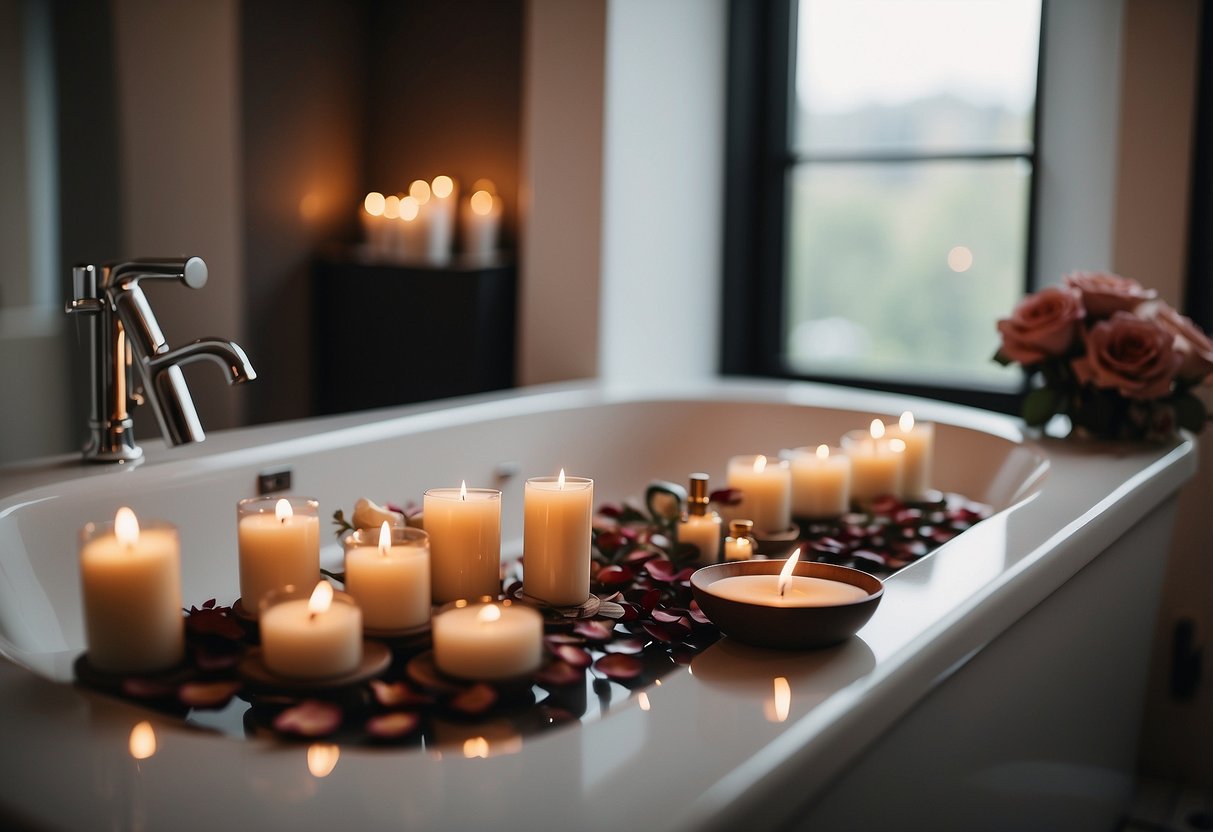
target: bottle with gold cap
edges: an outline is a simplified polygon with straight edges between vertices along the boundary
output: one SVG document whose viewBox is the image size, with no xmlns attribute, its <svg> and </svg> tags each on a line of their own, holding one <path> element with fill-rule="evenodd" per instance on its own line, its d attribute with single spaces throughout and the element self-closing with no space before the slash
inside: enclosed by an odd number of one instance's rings
<svg viewBox="0 0 1213 832">
<path fill-rule="evenodd" d="M 690 484 L 687 505 L 687 512 L 681 519 L 678 525 L 678 542 L 695 545 L 699 552 L 696 562 L 701 566 L 716 563 L 719 557 L 722 533 L 722 521 L 717 513 L 709 510 L 708 475 L 703 473 L 690 474 Z"/>
<path fill-rule="evenodd" d="M 725 561 L 739 561 L 752 559 L 756 551 L 756 544 L 753 534 L 753 522 L 746 519 L 739 519 L 730 521 L 729 533 L 724 542 Z"/>
</svg>

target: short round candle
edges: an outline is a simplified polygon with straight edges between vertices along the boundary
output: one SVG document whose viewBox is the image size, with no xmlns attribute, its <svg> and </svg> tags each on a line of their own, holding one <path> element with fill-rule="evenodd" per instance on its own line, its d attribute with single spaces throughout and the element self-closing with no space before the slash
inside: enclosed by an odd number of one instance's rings
<svg viewBox="0 0 1213 832">
<path fill-rule="evenodd" d="M 392 527 L 385 521 L 378 530 L 360 529 L 346 536 L 344 543 L 345 588 L 361 609 L 364 627 L 377 630 L 401 630 L 421 626 L 429 622 L 431 610 L 430 552 L 428 535 L 420 529 Z"/>
<path fill-rule="evenodd" d="M 791 475 L 787 461 L 773 460 L 760 455 L 734 456 L 728 461 L 727 476 L 727 487 L 741 491 L 741 502 L 730 508 L 730 515 L 735 518 L 745 518 L 753 521 L 755 531 L 760 538 L 763 534 L 785 532 L 791 525 Z"/>
<path fill-rule="evenodd" d="M 115 673 L 151 673 L 177 665 L 184 657 L 184 620 L 182 612 L 178 531 L 170 524 L 154 523 L 141 528 L 133 511 L 126 507 L 119 509 L 112 524 L 89 524 L 81 530 L 80 563 L 84 618 L 89 662 L 98 670 Z"/>
<path fill-rule="evenodd" d="M 884 439 L 885 431 L 883 423 L 878 419 L 872 421 L 869 431 L 858 430 L 847 433 L 842 439 L 841 446 L 851 461 L 851 497 L 853 501 L 863 504 L 885 495 L 901 497 L 905 445 L 902 439 Z"/>
<path fill-rule="evenodd" d="M 851 495 L 851 460 L 838 449 L 831 449 L 824 444 L 813 448 L 805 447 L 793 449 L 789 456 L 792 484 L 793 512 L 795 516 L 812 519 L 834 517 L 849 511 Z"/>
<path fill-rule="evenodd" d="M 558 477 L 543 477 L 527 479 L 524 490 L 524 538 L 523 571 L 524 593 L 558 607 L 582 604 L 589 597 L 589 576 L 592 527 L 593 480 L 579 477 L 566 477 L 562 468 Z"/>
<path fill-rule="evenodd" d="M 889 439 L 896 438 L 901 439 L 905 444 L 903 479 L 902 485 L 904 495 L 912 499 L 922 498 L 931 488 L 934 449 L 935 427 L 931 422 L 916 422 L 910 410 L 902 413 L 897 426 L 889 429 L 888 433 Z"/>
<path fill-rule="evenodd" d="M 434 658 L 437 668 L 445 674 L 464 679 L 489 680 L 507 679 L 532 673 L 539 667 L 542 659 L 543 622 L 539 612 L 531 608 L 508 602 L 469 603 L 460 600 L 434 617 L 432 626 Z"/>
<path fill-rule="evenodd" d="M 801 551 L 798 547 L 786 560 L 779 574 L 755 574 L 732 576 L 715 581 L 710 588 L 711 594 L 727 600 L 770 607 L 804 607 L 831 606 L 865 600 L 870 594 L 858 586 L 831 580 L 792 574 L 799 560 Z"/>
<path fill-rule="evenodd" d="M 269 592 L 262 600 L 259 623 L 263 664 L 269 671 L 283 677 L 311 680 L 338 677 L 355 671 L 362 661 L 362 617 L 360 609 L 348 594 L 335 592 L 327 582 L 322 581 L 304 591 L 292 587 Z"/>
<path fill-rule="evenodd" d="M 256 616 L 261 599 L 269 592 L 289 586 L 312 587 L 320 577 L 319 554 L 319 503 L 315 500 L 303 497 L 276 498 L 271 496 L 245 499 L 237 503 L 240 588 L 242 605 L 247 613 Z"/>
<path fill-rule="evenodd" d="M 438 603 L 498 594 L 500 590 L 501 491 L 484 488 L 467 488 L 464 482 L 459 488 L 439 488 L 427 490 L 423 496 L 424 527 L 430 538 L 432 599 Z"/>
</svg>

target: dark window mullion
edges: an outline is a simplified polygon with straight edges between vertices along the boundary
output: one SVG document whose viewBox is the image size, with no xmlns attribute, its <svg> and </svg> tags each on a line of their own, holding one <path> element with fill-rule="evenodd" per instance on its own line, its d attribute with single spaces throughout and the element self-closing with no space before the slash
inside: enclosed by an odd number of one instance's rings
<svg viewBox="0 0 1213 832">
<path fill-rule="evenodd" d="M 785 165 L 789 167 L 804 164 L 899 163 L 951 161 L 995 161 L 1016 160 L 1035 161 L 1035 153 L 1031 151 L 1012 152 L 990 151 L 968 151 L 962 152 L 918 153 L 878 153 L 868 152 L 848 154 L 844 153 L 787 153 L 784 159 Z"/>
</svg>

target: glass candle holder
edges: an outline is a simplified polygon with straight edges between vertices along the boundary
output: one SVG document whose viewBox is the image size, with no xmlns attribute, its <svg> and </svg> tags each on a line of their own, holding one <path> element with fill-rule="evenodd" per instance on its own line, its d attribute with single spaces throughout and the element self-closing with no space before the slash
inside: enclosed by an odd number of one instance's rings
<svg viewBox="0 0 1213 832">
<path fill-rule="evenodd" d="M 304 680 L 313 680 L 338 677 L 357 671 L 362 659 L 362 613 L 355 600 L 347 593 L 334 590 L 326 581 L 301 587 L 289 586 L 267 592 L 259 604 L 259 627 L 263 662 L 267 670 L 281 677 Z"/>
<path fill-rule="evenodd" d="M 391 631 L 408 629 L 428 624 L 431 612 L 431 558 L 430 537 L 424 530 L 389 526 L 377 529 L 357 529 L 344 538 L 345 589 L 362 610 L 363 625 L 368 630 Z"/>
<path fill-rule="evenodd" d="M 237 505 L 237 516 L 241 604 L 248 615 L 257 616 L 261 600 L 268 592 L 288 586 L 312 587 L 320 577 L 319 550 L 320 529 L 318 500 L 305 497 L 285 497 L 265 496 L 241 500 Z"/>
<path fill-rule="evenodd" d="M 432 488 L 423 494 L 424 527 L 430 536 L 430 570 L 433 601 L 440 603 L 489 595 L 496 596 L 500 591 L 501 492 L 492 488 Z"/>
<path fill-rule="evenodd" d="M 525 594 L 555 606 L 574 606 L 582 603 L 589 597 L 589 575 L 592 525 L 593 479 L 561 476 L 531 478 L 526 481 L 524 491 L 524 535 L 523 580 Z"/>
<path fill-rule="evenodd" d="M 473 602 L 461 600 L 445 606 L 433 618 L 433 644 L 435 665 L 441 672 L 454 677 L 476 680 L 502 680 L 526 675 L 538 669 L 542 661 L 543 627 L 542 615 L 533 608 L 507 600 L 498 602 L 494 598 L 486 597 Z"/>
</svg>

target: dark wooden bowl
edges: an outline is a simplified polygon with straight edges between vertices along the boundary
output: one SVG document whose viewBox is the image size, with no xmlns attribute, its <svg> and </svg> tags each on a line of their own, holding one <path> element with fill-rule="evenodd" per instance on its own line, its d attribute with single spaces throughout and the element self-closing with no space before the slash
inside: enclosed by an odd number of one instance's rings
<svg viewBox="0 0 1213 832">
<path fill-rule="evenodd" d="M 861 588 L 869 594 L 866 599 L 829 606 L 771 607 L 725 599 L 713 594 L 710 585 L 724 578 L 746 575 L 778 575 L 785 564 L 783 560 L 748 560 L 711 565 L 698 570 L 690 577 L 693 594 L 704 614 L 726 635 L 751 645 L 793 650 L 819 648 L 839 643 L 850 637 L 870 619 L 883 596 L 883 584 L 879 579 L 859 570 L 831 564 L 804 562 L 797 564 L 793 574 L 842 582 Z"/>
</svg>

